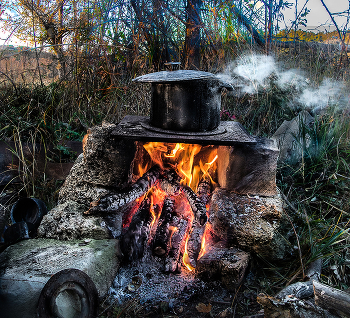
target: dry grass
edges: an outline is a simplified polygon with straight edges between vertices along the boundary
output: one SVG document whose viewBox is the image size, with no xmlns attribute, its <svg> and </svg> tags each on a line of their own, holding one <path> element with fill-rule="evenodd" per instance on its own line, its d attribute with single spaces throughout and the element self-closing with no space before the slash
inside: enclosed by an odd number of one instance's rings
<svg viewBox="0 0 350 318">
<path fill-rule="evenodd" d="M 13 77 L 13 83 L 4 77 L 0 94 L 0 139 L 46 144 L 52 144 L 57 147 L 55 154 L 49 156 L 47 160 L 72 160 L 71 155 L 67 158 L 61 145 L 64 140 L 82 140 L 87 128 L 105 121 L 117 123 L 127 114 L 138 115 L 147 115 L 150 107 L 150 90 L 148 85 L 132 84 L 131 79 L 138 75 L 154 71 L 147 65 L 147 57 L 138 54 L 132 62 L 126 58 L 111 61 L 109 54 L 97 55 L 79 60 L 73 67 L 70 78 L 41 86 L 41 82 L 21 81 L 22 76 Z M 347 233 L 343 231 L 349 227 L 350 168 L 350 144 L 349 113 L 344 112 L 340 114 L 331 112 L 319 118 L 312 130 L 308 132 L 319 146 L 317 151 L 305 148 L 305 160 L 297 165 L 287 165 L 279 167 L 277 181 L 281 190 L 302 217 L 293 219 L 299 237 L 304 265 L 318 257 L 324 257 L 323 281 L 344 289 L 349 288 L 350 260 Z M 293 89 L 283 90 L 275 86 L 271 77 L 272 84 L 268 90 L 259 91 L 257 94 L 223 98 L 223 107 L 238 119 L 251 133 L 263 136 L 271 136 L 284 120 L 291 120 L 299 110 L 286 107 L 288 101 L 294 93 Z M 326 77 L 336 79 L 349 86 L 349 71 L 337 52 L 326 52 L 312 49 L 303 51 L 276 48 L 274 54 L 277 60 L 283 61 L 284 67 L 302 69 L 307 78 L 317 85 Z M 292 280 L 301 279 L 300 263 L 296 256 L 298 251 L 294 250 L 286 262 L 270 264 L 258 258 L 254 260 L 262 270 L 257 273 L 256 289 L 272 294 Z M 216 53 L 209 48 L 205 50 L 202 60 L 204 70 L 216 73 L 223 70 L 226 64 L 243 52 L 255 51 L 251 43 L 224 44 Z M 58 184 L 52 183 L 52 188 L 48 186 L 51 181 L 38 178 L 33 171 L 34 162 L 25 161 L 21 155 L 21 149 L 17 148 L 16 153 L 21 160 L 23 175 L 22 191 L 29 195 L 42 194 L 41 198 L 45 201 L 51 200 L 58 188 Z M 290 241 L 291 246 L 296 245 L 295 238 Z M 35 68 L 35 63 L 28 63 L 31 67 Z"/>
</svg>

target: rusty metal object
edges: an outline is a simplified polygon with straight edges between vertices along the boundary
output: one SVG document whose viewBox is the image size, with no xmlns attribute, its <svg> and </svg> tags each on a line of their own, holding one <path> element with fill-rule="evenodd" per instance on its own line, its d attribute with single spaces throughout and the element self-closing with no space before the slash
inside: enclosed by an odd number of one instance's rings
<svg viewBox="0 0 350 318">
<path fill-rule="evenodd" d="M 229 90 L 234 90 L 231 85 L 223 82 L 212 73 L 189 70 L 178 70 L 169 72 L 165 71 L 148 74 L 138 77 L 133 80 L 135 82 L 152 83 L 152 104 L 150 120 L 151 125 L 162 129 L 178 131 L 200 132 L 213 130 L 220 125 L 221 91 L 225 88 Z"/>
<path fill-rule="evenodd" d="M 198 132 L 197 133 L 179 132 L 174 133 L 166 130 L 164 133 L 159 130 L 157 131 L 144 128 L 149 125 L 149 118 L 142 116 L 135 116 L 127 115 L 123 119 L 110 134 L 115 138 L 116 137 L 127 140 L 134 141 L 148 141 L 171 142 L 179 142 L 180 140 L 185 143 L 215 145 L 228 145 L 249 144 L 253 144 L 257 143 L 257 138 L 249 134 L 243 126 L 239 122 L 229 121 L 221 121 L 219 126 L 217 129 L 220 131 L 214 130 L 206 133 Z"/>
<path fill-rule="evenodd" d="M 45 285 L 40 295 L 37 310 L 38 317 L 45 318 L 70 315 L 75 314 L 85 318 L 92 318 L 97 317 L 98 299 L 98 293 L 95 285 L 89 276 L 82 271 L 77 269 L 65 269 L 52 276 Z"/>
</svg>

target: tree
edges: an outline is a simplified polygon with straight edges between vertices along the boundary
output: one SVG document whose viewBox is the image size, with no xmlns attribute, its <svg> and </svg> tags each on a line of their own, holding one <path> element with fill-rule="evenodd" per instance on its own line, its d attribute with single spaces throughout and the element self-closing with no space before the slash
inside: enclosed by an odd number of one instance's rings
<svg viewBox="0 0 350 318">
<path fill-rule="evenodd" d="M 186 23 L 186 28 L 184 48 L 183 56 L 184 64 L 187 68 L 200 68 L 200 50 L 201 42 L 200 29 L 202 24 L 201 22 L 200 13 L 202 5 L 202 0 L 187 0 L 186 14 L 187 18 Z"/>
</svg>

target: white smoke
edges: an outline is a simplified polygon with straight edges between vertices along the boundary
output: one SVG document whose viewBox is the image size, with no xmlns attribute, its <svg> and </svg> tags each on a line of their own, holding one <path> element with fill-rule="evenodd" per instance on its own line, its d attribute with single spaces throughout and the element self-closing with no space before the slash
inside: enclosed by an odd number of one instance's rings
<svg viewBox="0 0 350 318">
<path fill-rule="evenodd" d="M 325 78 L 322 82 L 317 88 L 309 87 L 305 87 L 305 88 L 298 97 L 298 101 L 303 105 L 305 105 L 307 109 L 312 109 L 312 111 L 316 113 L 330 105 L 338 104 L 343 102 L 342 94 L 345 87 L 343 83 L 327 78 Z"/>
<path fill-rule="evenodd" d="M 294 100 L 290 100 L 290 107 L 296 106 L 304 108 L 312 112 L 317 112 L 326 108 L 330 105 L 338 105 L 338 107 L 348 106 L 348 100 L 344 99 L 345 86 L 341 82 L 326 78 L 323 81 L 319 86 L 312 86 L 311 81 L 304 76 L 301 72 L 295 69 L 284 70 L 281 66 L 276 63 L 275 59 L 271 56 L 253 54 L 242 56 L 234 62 L 227 66 L 223 74 L 218 75 L 221 80 L 231 83 L 236 89 L 236 94 L 255 94 L 263 89 L 269 89 L 272 76 L 275 84 L 282 89 L 293 89 L 294 93 Z"/>
</svg>

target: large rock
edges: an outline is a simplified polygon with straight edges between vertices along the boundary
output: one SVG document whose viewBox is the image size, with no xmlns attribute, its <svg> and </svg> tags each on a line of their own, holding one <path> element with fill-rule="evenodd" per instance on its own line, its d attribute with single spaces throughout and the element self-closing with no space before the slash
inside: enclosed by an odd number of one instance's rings
<svg viewBox="0 0 350 318">
<path fill-rule="evenodd" d="M 249 264 L 250 256 L 250 252 L 245 252 L 237 248 L 233 247 L 228 248 L 219 243 L 209 249 L 198 261 L 196 269 L 196 275 L 200 278 L 206 280 L 220 280 L 228 290 L 235 290 L 242 282 L 247 268 Z"/>
<path fill-rule="evenodd" d="M 111 187 L 115 189 L 117 188 L 122 189 L 129 183 L 129 173 L 132 168 L 136 150 L 136 146 L 134 142 L 119 139 L 110 134 L 116 126 L 113 124 L 103 123 L 102 125 L 91 128 L 85 136 L 83 142 L 83 153 L 76 160 L 60 191 L 58 203 L 61 204 L 69 200 L 84 204 L 87 208 L 90 202 L 95 201 L 110 192 Z"/>
<path fill-rule="evenodd" d="M 284 121 L 280 127 L 277 130 L 272 137 L 280 151 L 279 160 L 280 162 L 287 161 L 290 163 L 295 163 L 301 160 L 302 154 L 306 147 L 309 147 L 311 141 L 310 136 L 307 131 L 309 130 L 310 126 L 314 121 L 314 117 L 313 117 L 306 111 L 302 111 L 295 118 L 290 121 Z"/>
<path fill-rule="evenodd" d="M 128 181 L 129 174 L 136 151 L 136 143 L 129 140 L 124 140 L 110 134 L 117 126 L 113 124 L 104 123 L 100 126 L 96 126 L 90 129 L 84 138 L 83 143 L 84 164 L 86 169 L 83 178 L 84 181 L 98 186 L 112 186 L 122 188 Z"/>
<path fill-rule="evenodd" d="M 269 260 L 276 260 L 284 258 L 286 250 L 286 241 L 284 227 L 286 219 L 282 206 L 282 201 L 279 195 L 272 197 L 250 197 L 246 195 L 241 195 L 222 189 L 216 189 L 213 193 L 209 213 L 210 215 L 209 220 L 212 225 L 214 233 L 220 237 L 223 241 L 227 241 L 231 245 L 236 245 L 244 250 L 254 252 Z"/>
<path fill-rule="evenodd" d="M 40 294 L 44 286 L 51 276 L 64 269 L 73 268 L 78 269 L 86 273 L 92 280 L 96 286 L 100 298 L 106 295 L 117 273 L 120 264 L 119 259 L 121 256 L 118 240 L 93 240 L 64 242 L 60 241 L 43 239 L 31 239 L 16 244 L 9 247 L 0 254 L 0 305 L 2 318 L 32 318 L 36 316 L 36 308 Z"/>
<path fill-rule="evenodd" d="M 65 240 L 81 239 L 86 238 L 102 239 L 111 238 L 111 236 L 105 222 L 101 216 L 83 216 L 86 210 L 86 206 L 73 201 L 66 201 L 66 202 L 57 206 L 51 210 L 48 214 L 44 216 L 42 221 L 38 229 L 38 236 L 41 237 Z"/>
<path fill-rule="evenodd" d="M 257 144 L 246 144 L 231 146 L 218 146 L 218 180 L 221 187 L 237 193 L 254 195 L 273 196 L 277 194 L 276 181 L 276 175 L 277 163 L 279 151 L 272 140 L 264 138 L 259 138 Z"/>
<path fill-rule="evenodd" d="M 83 154 L 79 155 L 74 164 L 61 189 L 60 188 L 58 203 L 62 204 L 68 201 L 74 201 L 80 204 L 85 205 L 85 209 L 87 209 L 91 201 L 97 201 L 101 197 L 111 192 L 106 188 L 102 186 L 97 186 L 91 183 L 84 181 L 85 176 L 89 174 L 88 170 L 86 167 Z"/>
</svg>

